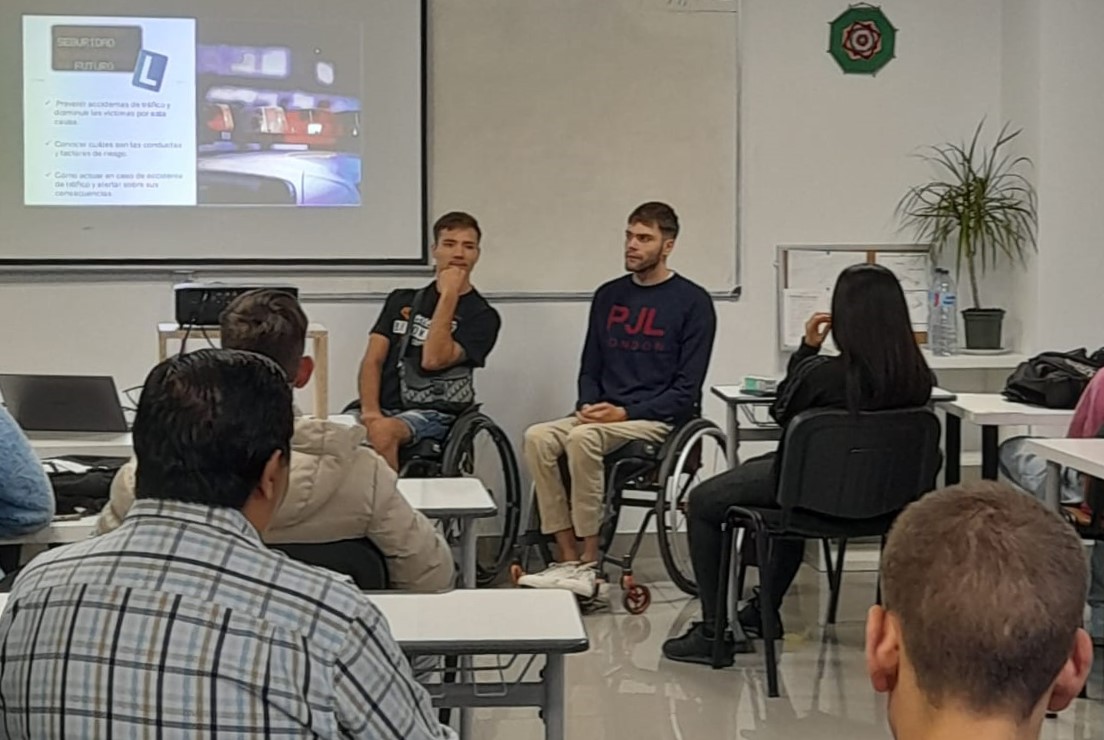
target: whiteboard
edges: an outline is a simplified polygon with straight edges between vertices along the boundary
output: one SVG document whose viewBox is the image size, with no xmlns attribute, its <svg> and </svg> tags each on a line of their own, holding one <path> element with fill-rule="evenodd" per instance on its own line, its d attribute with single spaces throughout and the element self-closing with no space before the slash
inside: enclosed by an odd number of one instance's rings
<svg viewBox="0 0 1104 740">
<path fill-rule="evenodd" d="M 813 313 L 829 311 L 834 287 L 840 273 L 850 266 L 861 263 L 880 263 L 896 275 L 902 286 L 914 332 L 919 342 L 926 342 L 928 311 L 927 297 L 932 273 L 932 263 L 929 245 L 787 245 L 778 247 L 778 326 L 779 348 L 785 351 L 797 349 L 803 340 L 805 323 Z"/>
<path fill-rule="evenodd" d="M 669 263 L 676 271 L 716 292 L 737 286 L 737 131 L 738 75 L 736 2 L 714 0 L 440 0 L 431 4 L 431 205 L 434 213 L 460 208 L 478 215 L 486 236 L 476 279 L 482 291 L 589 291 L 623 271 L 623 236 L 626 218 L 634 207 L 648 200 L 668 201 L 680 216 L 682 231 Z"/>
</svg>

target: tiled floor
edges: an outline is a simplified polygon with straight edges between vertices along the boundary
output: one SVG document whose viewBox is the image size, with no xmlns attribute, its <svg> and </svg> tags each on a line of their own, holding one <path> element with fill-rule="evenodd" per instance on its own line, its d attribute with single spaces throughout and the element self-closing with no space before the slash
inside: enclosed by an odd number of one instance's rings
<svg viewBox="0 0 1104 740">
<path fill-rule="evenodd" d="M 736 666 L 720 671 L 666 661 L 660 657 L 660 644 L 669 636 L 681 633 L 688 620 L 697 619 L 697 605 L 662 577 L 662 565 L 647 562 L 641 572 L 642 581 L 653 585 L 653 604 L 644 616 L 628 616 L 616 602 L 611 611 L 586 617 L 592 650 L 568 659 L 568 738 L 582 740 L 640 739 L 655 740 L 693 740 L 713 738 L 738 738 L 742 740 L 777 740 L 797 738 L 824 740 L 884 740 L 889 737 L 883 699 L 873 694 L 866 677 L 862 652 L 863 617 L 874 596 L 874 580 L 871 574 L 845 574 L 838 624 L 830 628 L 819 627 L 827 590 L 821 576 L 804 567 L 782 617 L 788 632 L 780 660 L 781 699 L 768 699 L 761 654 L 738 656 Z M 535 710 L 479 710 L 476 714 L 474 737 L 484 740 L 536 740 L 544 735 Z M 1049 740 L 1078 740 L 1104 737 L 1104 701 L 1080 700 L 1057 720 L 1048 721 L 1043 737 Z M 1103 665 L 1097 665 L 1090 687 L 1091 696 L 1104 696 Z"/>
</svg>

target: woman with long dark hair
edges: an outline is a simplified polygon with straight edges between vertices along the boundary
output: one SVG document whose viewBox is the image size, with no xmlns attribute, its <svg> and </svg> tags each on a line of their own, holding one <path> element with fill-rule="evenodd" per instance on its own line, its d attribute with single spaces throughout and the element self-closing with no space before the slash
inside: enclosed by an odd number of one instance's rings
<svg viewBox="0 0 1104 740">
<path fill-rule="evenodd" d="M 792 356 L 770 413 L 784 431 L 797 414 L 812 409 L 845 409 L 855 412 L 917 407 L 929 402 L 934 379 L 916 343 L 903 291 L 893 272 L 876 264 L 858 264 L 844 270 L 836 281 L 830 314 L 818 313 L 809 319 L 802 345 Z M 675 661 L 710 663 L 714 630 L 725 626 L 713 624 L 720 579 L 728 576 L 719 572 L 723 523 L 729 506 L 776 506 L 777 468 L 779 452 L 748 461 L 734 469 L 706 481 L 690 493 L 688 505 L 688 528 L 691 554 L 704 617 L 680 638 L 668 640 L 662 648 L 665 656 Z M 783 540 L 775 543 L 772 588 L 776 613 L 799 568 L 804 552 L 803 540 Z M 757 595 L 737 615 L 744 632 L 750 636 L 763 636 Z M 820 355 L 820 349 L 830 331 L 839 350 L 839 356 Z M 728 664 L 738 646 L 726 645 Z M 780 634 L 765 637 L 781 637 L 781 620 L 775 620 Z"/>
</svg>

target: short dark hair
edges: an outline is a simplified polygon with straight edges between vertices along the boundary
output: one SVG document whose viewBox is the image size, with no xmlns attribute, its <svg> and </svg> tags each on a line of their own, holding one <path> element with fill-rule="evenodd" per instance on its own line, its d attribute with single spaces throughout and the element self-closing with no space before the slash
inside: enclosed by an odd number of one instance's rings
<svg viewBox="0 0 1104 740">
<path fill-rule="evenodd" d="M 666 239 L 676 239 L 680 229 L 678 216 L 670 205 L 662 202 L 647 202 L 634 209 L 627 220 L 630 225 L 639 223 L 658 229 Z"/>
<path fill-rule="evenodd" d="M 288 292 L 274 289 L 257 289 L 240 295 L 226 307 L 220 316 L 220 333 L 222 346 L 228 349 L 244 350 L 261 354 L 274 360 L 284 371 L 290 381 L 294 379 L 304 354 L 308 321 L 297 299 Z"/>
<path fill-rule="evenodd" d="M 139 402 L 133 429 L 133 442 L 137 461 L 135 498 L 172 500 L 240 510 L 260 480 L 263 470 L 274 452 L 279 451 L 287 462 L 294 423 L 291 388 L 283 370 L 272 360 L 252 352 L 223 349 L 207 349 L 174 357 L 159 364 L 147 376 Z"/>
<path fill-rule="evenodd" d="M 951 702 L 983 716 L 1006 715 L 1021 721 L 1030 715 L 1069 657 L 1082 622 L 1088 572 L 1080 540 L 1069 525 L 1040 501 L 997 482 L 979 482 L 952 487 L 923 497 L 900 516 L 890 533 L 881 564 L 885 608 L 899 616 L 905 650 L 914 668 L 920 690 L 936 708 Z"/>
<path fill-rule="evenodd" d="M 482 231 L 476 218 L 468 213 L 459 211 L 455 211 L 444 214 L 436 221 L 433 227 L 434 243 L 438 241 L 442 232 L 446 230 L 471 229 L 475 231 L 477 238 L 477 242 L 480 242 L 482 237 Z"/>
</svg>

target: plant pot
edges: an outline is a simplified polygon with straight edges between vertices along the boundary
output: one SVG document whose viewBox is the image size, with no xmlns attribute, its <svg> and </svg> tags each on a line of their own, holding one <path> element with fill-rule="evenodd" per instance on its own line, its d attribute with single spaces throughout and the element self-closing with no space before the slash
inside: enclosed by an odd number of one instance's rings
<svg viewBox="0 0 1104 740">
<path fill-rule="evenodd" d="M 962 312 L 964 323 L 966 348 L 972 350 L 996 350 L 1002 348 L 1002 324 L 1005 313 L 1003 309 L 996 308 L 988 309 L 976 309 L 967 309 Z"/>
</svg>

